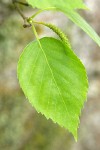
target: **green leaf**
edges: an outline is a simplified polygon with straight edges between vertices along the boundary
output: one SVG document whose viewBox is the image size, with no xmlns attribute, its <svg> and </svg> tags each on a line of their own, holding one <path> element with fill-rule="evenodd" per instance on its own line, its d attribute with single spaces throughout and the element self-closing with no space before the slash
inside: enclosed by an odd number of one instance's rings
<svg viewBox="0 0 100 150">
<path fill-rule="evenodd" d="M 65 1 L 64 1 L 66 6 L 67 2 L 70 6 L 70 8 L 75 9 L 87 9 L 87 7 L 83 2 L 83 0 L 67 0 Z"/>
<path fill-rule="evenodd" d="M 75 139 L 77 139 L 77 131 L 79 123 L 79 118 L 81 111 L 82 108 L 87 97 L 88 84 L 86 72 L 84 67 L 80 60 L 77 57 L 70 48 L 65 45 L 60 41 L 56 39 L 52 38 L 41 38 L 40 41 L 42 48 L 39 45 L 37 41 L 34 41 L 29 44 L 24 50 L 19 60 L 18 67 L 18 77 L 20 85 L 24 92 L 26 96 L 29 100 L 31 104 L 35 107 L 38 112 L 40 112 L 46 116 L 46 118 L 51 118 L 53 121 L 66 128 L 74 135 Z"/>
<path fill-rule="evenodd" d="M 87 8 L 82 1 L 83 0 L 64 0 L 66 1 L 59 0 L 55 1 L 57 0 L 40 0 L 42 1 L 37 0 L 33 1 L 35 0 L 28 0 L 29 3 L 34 7 L 41 8 L 39 9 L 44 9 L 50 7 L 54 7 L 59 10 L 66 14 L 68 17 L 82 29 L 98 44 L 100 47 L 100 38 L 97 34 L 89 24 L 73 9 L 78 8 L 84 9 L 82 8 Z"/>
<path fill-rule="evenodd" d="M 64 9 L 60 9 L 60 11 L 64 12 L 68 17 L 82 29 L 93 39 L 100 47 L 100 38 L 90 25 L 76 12 L 72 10 L 66 9 L 62 8 Z"/>
<path fill-rule="evenodd" d="M 62 6 L 66 8 L 65 9 L 69 8 L 70 9 L 78 9 L 76 8 L 80 9 L 79 8 L 83 9 L 87 9 L 87 8 L 83 2 L 82 0 L 63 0 L 65 1 L 61 0 L 40 0 L 42 1 L 38 0 L 27 0 L 29 4 L 31 4 L 33 8 L 36 7 L 40 9 L 44 9 L 48 7 L 51 7 L 62 8 Z"/>
</svg>

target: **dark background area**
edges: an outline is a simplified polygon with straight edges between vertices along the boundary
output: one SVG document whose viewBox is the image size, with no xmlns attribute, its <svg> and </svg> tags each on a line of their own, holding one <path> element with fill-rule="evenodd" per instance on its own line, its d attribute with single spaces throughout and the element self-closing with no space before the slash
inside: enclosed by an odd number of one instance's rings
<svg viewBox="0 0 100 150">
<path fill-rule="evenodd" d="M 77 144 L 72 135 L 68 131 L 49 120 L 40 114 L 39 115 L 26 99 L 22 91 L 19 86 L 17 78 L 17 63 L 20 55 L 23 49 L 30 41 L 34 40 L 34 36 L 32 32 L 31 28 L 23 29 L 23 21 L 22 19 L 14 8 L 10 0 L 0 0 L 0 150 L 100 150 L 100 48 L 80 29 L 70 21 L 67 18 L 64 14 L 57 12 L 45 12 L 41 14 L 36 18 L 39 20 L 53 23 L 59 27 L 67 34 L 69 38 L 72 43 L 73 48 L 84 64 L 87 70 L 89 82 L 89 89 L 87 101 L 83 110 L 80 120 L 81 120 L 78 133 L 79 137 Z M 80 11 L 80 13 L 89 23 L 100 36 L 100 0 L 90 1 L 92 0 L 85 0 L 90 10 Z M 38 25 L 36 28 L 40 37 L 47 36 L 57 36 L 51 30 L 45 27 Z M 30 8 L 23 7 L 21 6 L 22 11 L 28 16 L 32 15 L 36 11 L 29 7 Z"/>
</svg>

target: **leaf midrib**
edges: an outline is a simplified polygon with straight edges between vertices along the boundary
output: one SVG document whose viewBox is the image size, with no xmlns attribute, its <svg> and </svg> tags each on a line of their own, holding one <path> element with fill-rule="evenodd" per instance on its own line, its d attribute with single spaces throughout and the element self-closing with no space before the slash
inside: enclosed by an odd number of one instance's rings
<svg viewBox="0 0 100 150">
<path fill-rule="evenodd" d="M 53 79 L 58 91 L 60 96 L 61 96 L 63 103 L 66 109 L 66 111 L 68 115 L 69 120 L 73 121 L 72 120 L 70 117 L 67 106 L 65 102 L 61 92 L 58 86 L 54 76 L 51 68 L 45 53 L 42 46 L 40 40 L 39 42 L 39 46 L 44 56 L 46 61 L 51 73 Z"/>
</svg>

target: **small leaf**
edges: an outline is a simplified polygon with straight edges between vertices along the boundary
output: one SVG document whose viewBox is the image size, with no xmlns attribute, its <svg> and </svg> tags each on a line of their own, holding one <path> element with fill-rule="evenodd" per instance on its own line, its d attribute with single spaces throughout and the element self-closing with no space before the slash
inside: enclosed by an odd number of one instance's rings
<svg viewBox="0 0 100 150">
<path fill-rule="evenodd" d="M 59 0 L 40 0 L 42 1 L 38 0 L 27 0 L 30 5 L 32 5 L 33 8 L 36 7 L 40 9 L 44 9 L 48 7 L 51 7 L 62 8 L 62 6 L 66 8 L 65 9 L 69 8 L 70 9 L 81 9 L 79 8 L 83 9 L 87 9 L 86 5 L 84 4 L 82 0 L 63 0 L 65 1 Z"/>
<path fill-rule="evenodd" d="M 29 44 L 24 50 L 19 60 L 18 67 L 18 77 L 20 85 L 24 92 L 26 96 L 29 100 L 31 104 L 35 107 L 38 112 L 40 112 L 46 116 L 46 118 L 51 118 L 53 121 L 66 128 L 74 135 L 75 139 L 77 139 L 77 131 L 79 123 L 79 118 L 81 111 L 82 108 L 87 96 L 88 84 L 86 72 L 84 67 L 80 60 L 77 57 L 70 48 L 65 45 L 60 41 L 56 39 L 52 38 L 43 38 L 39 40 L 42 46 L 42 50 L 40 47 L 37 41 L 34 41 Z"/>
<path fill-rule="evenodd" d="M 70 19 L 82 29 L 98 44 L 100 47 L 100 38 L 90 25 L 77 13 L 75 9 L 79 8 L 82 9 L 87 9 L 87 8 L 83 2 L 82 0 L 64 0 L 66 1 L 59 0 L 55 1 L 57 0 L 34 0 L 36 1 L 32 0 L 26 0 L 34 7 L 36 7 L 40 9 L 44 9 L 50 7 L 54 7 L 60 11 L 61 11 L 67 15 Z"/>
<path fill-rule="evenodd" d="M 87 9 L 87 7 L 84 3 L 83 0 L 65 0 L 67 1 L 63 1 L 67 4 L 68 3 L 72 9 Z"/>
<path fill-rule="evenodd" d="M 64 9 L 60 10 L 63 12 L 75 23 L 89 35 L 100 47 L 100 38 L 90 25 L 76 12 L 72 10 Z"/>
</svg>

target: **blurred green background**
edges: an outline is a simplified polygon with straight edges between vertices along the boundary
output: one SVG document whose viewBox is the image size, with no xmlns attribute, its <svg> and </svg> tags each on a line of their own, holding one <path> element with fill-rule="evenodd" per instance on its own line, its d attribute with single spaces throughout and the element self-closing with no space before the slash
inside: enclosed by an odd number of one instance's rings
<svg viewBox="0 0 100 150">
<path fill-rule="evenodd" d="M 23 21 L 12 5 L 11 0 L 0 0 L 0 150 L 100 150 L 100 49 L 84 32 L 71 22 L 67 18 L 66 16 L 61 13 L 57 12 L 45 12 L 41 14 L 36 18 L 39 20 L 53 23 L 58 26 L 68 35 L 71 42 L 76 53 L 80 58 L 86 67 L 88 75 L 89 81 L 89 85 L 88 100 L 82 112 L 80 127 L 78 132 L 79 136 L 78 142 L 76 143 L 73 138 L 71 134 L 66 130 L 53 123 L 51 120 L 47 120 L 45 117 L 40 114 L 38 114 L 25 97 L 22 91 L 19 86 L 16 72 L 18 59 L 23 49 L 30 41 L 34 40 L 34 36 L 32 32 L 31 28 L 23 28 Z M 86 2 L 91 11 L 80 11 L 81 15 L 90 23 L 100 36 L 100 0 L 90 1 L 92 0 L 86 0 Z M 40 37 L 47 36 L 56 36 L 51 30 L 40 25 L 35 27 L 36 28 Z M 21 6 L 22 11 L 28 16 L 32 15 L 36 11 L 29 7 L 30 8 L 23 7 Z"/>
</svg>

